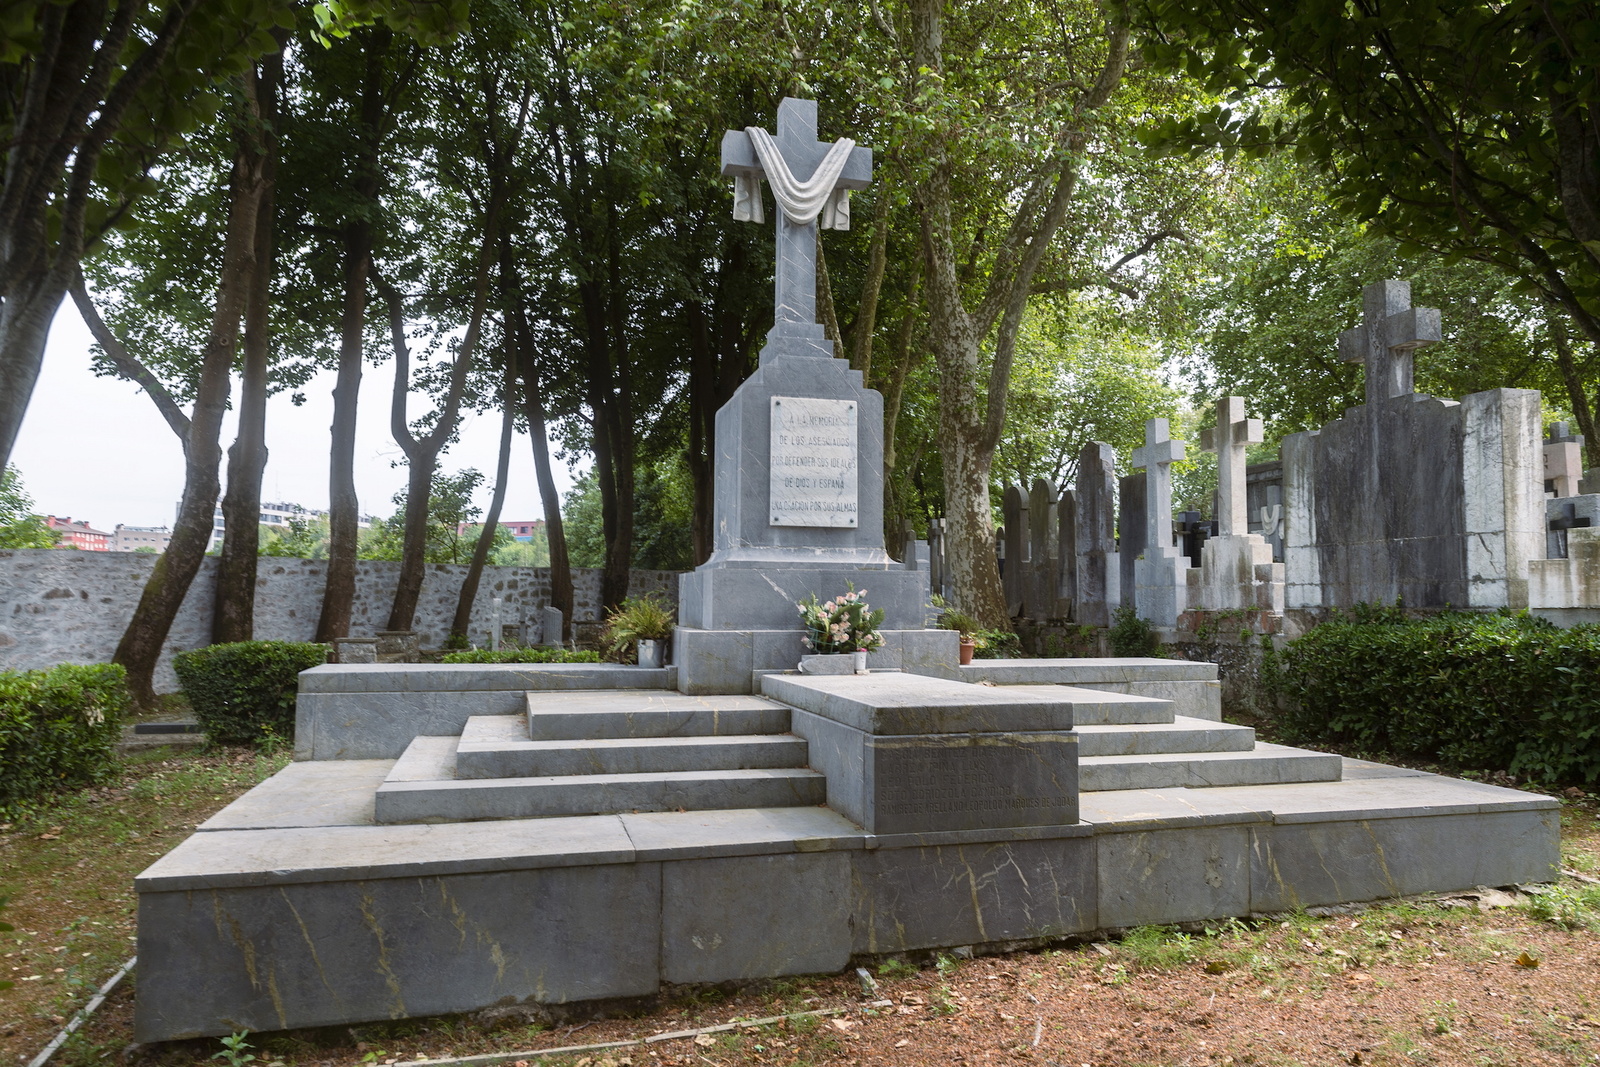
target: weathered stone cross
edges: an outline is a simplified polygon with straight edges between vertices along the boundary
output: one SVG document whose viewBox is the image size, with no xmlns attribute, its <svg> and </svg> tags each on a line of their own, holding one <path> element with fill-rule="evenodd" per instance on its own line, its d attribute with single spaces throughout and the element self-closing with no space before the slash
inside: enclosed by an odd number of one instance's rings
<svg viewBox="0 0 1600 1067">
<path fill-rule="evenodd" d="M 1556 497 L 1574 496 L 1580 492 L 1579 483 L 1583 476 L 1582 457 L 1583 436 L 1570 434 L 1568 423 L 1558 422 L 1553 424 L 1543 448 L 1543 461 L 1544 479 L 1547 491 L 1552 491 Z"/>
<path fill-rule="evenodd" d="M 848 191 L 870 186 L 873 153 L 867 148 L 831 144 L 817 141 L 817 102 L 786 97 L 779 103 L 775 152 L 764 163 L 757 139 L 771 136 L 753 127 L 725 132 L 722 144 L 722 175 L 735 177 L 735 218 L 764 222 L 759 179 L 766 178 L 778 201 L 774 328 L 769 336 L 821 338 L 816 315 L 816 247 L 818 216 L 830 228 L 848 229 Z M 788 173 L 768 173 L 768 166 L 782 166 Z M 830 169 L 837 173 L 828 181 Z"/>
<path fill-rule="evenodd" d="M 1339 333 L 1339 353 L 1342 361 L 1363 363 L 1365 367 L 1365 401 L 1368 405 L 1414 392 L 1413 349 L 1442 340 L 1441 317 L 1438 309 L 1411 306 L 1410 282 L 1400 280 L 1387 280 L 1369 284 L 1363 288 L 1363 319 L 1361 325 Z"/>
<path fill-rule="evenodd" d="M 1152 559 L 1172 551 L 1171 482 L 1170 464 L 1184 460 L 1186 453 L 1184 444 L 1170 439 L 1168 419 L 1156 418 L 1147 420 L 1145 431 L 1145 445 L 1133 451 L 1130 461 L 1133 467 L 1146 469 L 1146 557 Z"/>
<path fill-rule="evenodd" d="M 1220 536 L 1242 535 L 1248 531 L 1248 519 L 1246 489 L 1246 445 L 1263 441 L 1263 420 L 1246 418 L 1244 398 L 1228 396 L 1219 401 L 1216 426 L 1202 429 L 1201 450 L 1218 454 L 1218 532 Z"/>
</svg>

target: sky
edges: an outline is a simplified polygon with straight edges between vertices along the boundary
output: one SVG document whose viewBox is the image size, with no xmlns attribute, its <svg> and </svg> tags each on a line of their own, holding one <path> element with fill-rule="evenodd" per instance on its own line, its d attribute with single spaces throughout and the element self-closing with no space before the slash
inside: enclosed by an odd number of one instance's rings
<svg viewBox="0 0 1600 1067">
<path fill-rule="evenodd" d="M 179 441 L 142 390 L 121 379 L 95 377 L 89 369 L 91 338 L 71 300 L 64 301 L 51 332 L 40 377 L 11 459 L 37 512 L 88 521 L 94 528 L 110 532 L 116 524 L 171 526 L 183 489 L 183 456 Z M 333 373 L 327 370 L 301 388 L 307 402 L 296 408 L 285 394 L 269 400 L 267 419 L 268 462 L 263 482 L 263 502 L 292 502 L 311 509 L 327 509 Z M 391 496 L 406 483 L 403 455 L 387 430 L 391 371 L 367 367 L 358 408 L 355 477 L 362 513 L 387 517 L 395 511 Z M 459 441 L 440 458 L 445 472 L 476 466 L 492 482 L 498 450 L 499 413 L 466 413 Z M 543 518 L 529 440 L 520 434 L 513 444 L 509 483 L 502 515 L 503 521 Z M 552 461 L 557 487 L 564 495 L 575 478 L 562 462 Z M 230 411 L 222 437 L 224 449 L 233 442 L 235 419 Z M 486 508 L 493 486 L 485 483 L 474 502 Z"/>
</svg>

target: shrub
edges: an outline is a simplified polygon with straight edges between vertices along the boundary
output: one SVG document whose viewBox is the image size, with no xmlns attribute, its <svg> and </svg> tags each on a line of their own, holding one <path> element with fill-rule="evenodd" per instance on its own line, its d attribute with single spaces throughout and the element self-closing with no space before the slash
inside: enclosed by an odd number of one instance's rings
<svg viewBox="0 0 1600 1067">
<path fill-rule="evenodd" d="M 653 593 L 638 597 L 625 599 L 620 606 L 607 615 L 600 640 L 612 656 L 623 662 L 637 658 L 637 643 L 642 640 L 666 641 L 673 636 L 675 621 L 674 608 L 663 598 Z"/>
<path fill-rule="evenodd" d="M 1108 641 L 1113 656 L 1126 658 L 1143 657 L 1160 657 L 1163 653 L 1161 642 L 1153 626 L 1149 621 L 1138 616 L 1132 607 L 1119 607 L 1113 613 L 1113 623 L 1107 633 Z"/>
<path fill-rule="evenodd" d="M 1004 659 L 1021 658 L 1022 648 L 1019 636 L 1011 631 L 1002 629 L 978 629 L 969 634 L 975 641 L 974 657 L 982 659 Z"/>
<path fill-rule="evenodd" d="M 591 663 L 600 662 L 601 658 L 597 652 L 589 650 L 570 650 L 559 648 L 513 648 L 496 651 L 477 649 L 448 653 L 443 658 L 444 663 Z"/>
<path fill-rule="evenodd" d="M 127 704 L 125 669 L 116 665 L 63 665 L 45 671 L 0 672 L 0 810 L 7 810 L 49 791 L 100 780 L 114 766 L 113 747 L 121 729 L 121 719 Z"/>
<path fill-rule="evenodd" d="M 1289 741 L 1342 741 L 1365 751 L 1437 759 L 1457 766 L 1503 770 L 1547 781 L 1600 779 L 1600 691 L 1593 682 L 1600 673 L 1600 626 L 1586 625 L 1563 630 L 1524 612 L 1487 615 L 1452 611 L 1408 620 L 1399 609 L 1362 608 L 1348 618 L 1320 624 L 1276 655 L 1267 679 L 1283 704 L 1281 721 Z"/>
<path fill-rule="evenodd" d="M 209 646 L 176 655 L 172 663 L 191 707 L 212 742 L 223 744 L 258 744 L 270 739 L 291 740 L 294 734 L 298 673 L 326 662 L 328 648 L 322 644 L 254 641 Z"/>
</svg>

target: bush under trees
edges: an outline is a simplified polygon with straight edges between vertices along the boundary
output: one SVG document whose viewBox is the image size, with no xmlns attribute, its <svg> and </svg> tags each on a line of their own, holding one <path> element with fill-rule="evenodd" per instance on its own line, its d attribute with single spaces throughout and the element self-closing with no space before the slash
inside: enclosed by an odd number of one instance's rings
<svg viewBox="0 0 1600 1067">
<path fill-rule="evenodd" d="M 1547 782 L 1600 780 L 1600 626 L 1587 625 L 1564 629 L 1526 613 L 1482 614 L 1451 612 L 1410 619 L 1398 608 L 1359 607 L 1347 618 L 1322 624 L 1267 659 L 1263 680 L 1281 699 L 1281 723 L 1290 742 L 1338 742 L 1366 752 L 1432 759 L 1460 767 L 1504 770 Z"/>
<path fill-rule="evenodd" d="M 49 792 L 101 780 L 114 764 L 113 747 L 119 735 L 127 702 L 124 668 L 114 665 L 61 665 L 46 671 L 0 672 L 0 812 L 10 811 L 25 802 Z"/>
<path fill-rule="evenodd" d="M 570 650 L 558 648 L 512 648 L 503 650 L 471 649 L 447 653 L 443 658 L 444 663 L 596 663 L 601 661 L 600 653 L 590 650 Z"/>
<path fill-rule="evenodd" d="M 178 654 L 173 659 L 173 666 L 194 713 L 211 741 L 222 744 L 258 744 L 274 739 L 293 740 L 298 673 L 327 662 L 328 646 L 310 643 L 253 641 L 213 645 Z"/>
</svg>

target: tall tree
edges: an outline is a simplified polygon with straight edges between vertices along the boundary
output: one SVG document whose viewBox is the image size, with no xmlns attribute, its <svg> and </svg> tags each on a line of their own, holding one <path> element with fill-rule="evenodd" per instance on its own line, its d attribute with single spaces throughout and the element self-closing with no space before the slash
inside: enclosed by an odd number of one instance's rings
<svg viewBox="0 0 1600 1067">
<path fill-rule="evenodd" d="M 113 372 L 144 387 L 184 446 L 186 484 L 168 547 L 158 560 L 113 658 L 127 669 L 129 692 L 137 705 L 154 704 L 153 675 L 170 628 L 208 549 L 220 487 L 220 430 L 227 406 L 240 328 L 257 260 L 258 218 L 265 190 L 259 81 L 243 76 L 235 83 L 238 106 L 231 166 L 228 173 L 220 271 L 202 347 L 184 366 L 194 401 L 188 415 L 150 366 L 150 353 L 136 354 L 108 327 L 89 296 L 81 273 L 75 272 L 72 294 Z M 141 313 L 136 309 L 128 317 L 137 321 Z"/>
<path fill-rule="evenodd" d="M 249 119 L 253 126 L 247 133 L 259 165 L 261 187 L 244 310 L 244 334 L 237 437 L 228 454 L 227 488 L 222 501 L 224 531 L 214 591 L 212 641 L 218 644 L 252 639 L 259 544 L 258 528 L 263 474 L 267 460 L 266 409 L 272 349 L 270 305 L 273 279 L 279 97 L 283 74 L 282 51 L 267 57 L 245 77 L 254 83 L 255 112 Z"/>
<path fill-rule="evenodd" d="M 1401 241 L 1401 252 L 1422 248 L 1493 264 L 1560 309 L 1591 347 L 1600 346 L 1600 38 L 1600 7 L 1591 0 L 1429 0 L 1386 5 L 1367 0 L 1140 0 L 1132 9 L 1151 34 L 1145 52 L 1154 61 L 1200 73 L 1225 101 L 1203 114 L 1154 130 L 1151 141 L 1168 146 L 1213 145 L 1262 155 L 1289 146 L 1324 169 L 1341 211 Z M 1575 413 L 1592 406 L 1582 387 L 1598 388 L 1591 355 L 1588 374 L 1571 373 L 1569 399 Z M 1270 96 L 1254 92 L 1263 84 L 1275 87 Z"/>
</svg>

